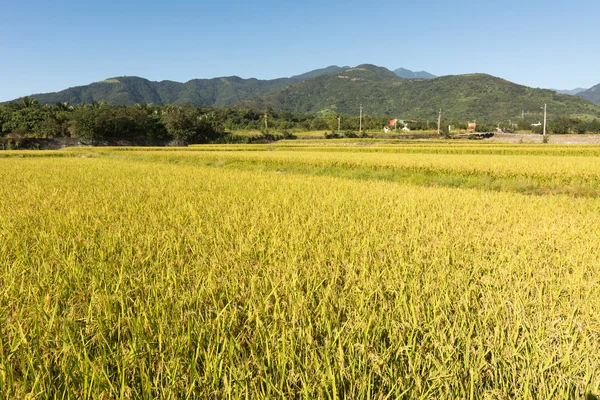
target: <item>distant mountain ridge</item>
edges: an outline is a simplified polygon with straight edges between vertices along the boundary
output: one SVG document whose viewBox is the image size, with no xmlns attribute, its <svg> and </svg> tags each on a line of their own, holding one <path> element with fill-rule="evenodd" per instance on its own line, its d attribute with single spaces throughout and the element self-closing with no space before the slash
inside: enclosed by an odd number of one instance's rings
<svg viewBox="0 0 600 400">
<path fill-rule="evenodd" d="M 560 94 L 563 94 L 576 95 L 587 90 L 586 88 L 577 88 L 568 90 L 550 89 L 553 90 Z"/>
<path fill-rule="evenodd" d="M 296 80 L 303 80 L 312 78 L 323 75 L 328 75 L 337 73 L 346 69 L 350 68 L 349 66 L 345 66 L 341 67 L 334 65 L 324 68 L 315 70 L 299 75 L 292 76 L 291 79 Z"/>
<path fill-rule="evenodd" d="M 409 79 L 434 79 L 438 77 L 426 71 L 416 71 L 416 72 L 403 68 L 399 68 L 393 71 L 397 76 L 398 76 L 402 78 Z"/>
<path fill-rule="evenodd" d="M 530 88 L 485 74 L 472 74 L 431 78 L 404 78 L 386 68 L 368 64 L 363 64 L 352 68 L 331 66 L 291 77 L 268 80 L 246 79 L 235 76 L 191 80 L 185 83 L 170 81 L 153 82 L 139 77 L 118 77 L 99 82 L 67 89 L 60 92 L 33 95 L 41 104 L 69 103 L 73 105 L 94 102 L 105 102 L 117 105 L 150 104 L 159 105 L 174 104 L 178 105 L 189 104 L 202 106 L 251 108 L 258 110 L 269 108 L 276 110 L 308 113 L 321 115 L 356 114 L 362 103 L 365 114 L 374 115 L 389 115 L 401 118 L 437 118 L 437 112 L 442 108 L 444 118 L 468 119 L 482 121 L 498 121 L 519 118 L 523 111 L 526 116 L 536 120 L 541 119 L 540 105 L 548 104 L 549 115 L 571 115 L 589 119 L 600 118 L 600 107 L 583 98 L 585 93 L 593 100 L 600 90 L 600 85 L 577 96 L 559 94 L 552 90 Z"/>
<path fill-rule="evenodd" d="M 597 85 L 576 95 L 592 102 L 596 104 L 600 105 L 600 84 Z"/>
<path fill-rule="evenodd" d="M 394 72 L 373 65 L 363 64 L 332 75 L 325 75 L 290 85 L 260 97 L 245 100 L 235 105 L 256 110 L 270 108 L 286 111 L 308 113 L 320 115 L 357 114 L 361 103 L 364 113 L 372 115 L 390 115 L 405 119 L 416 118 L 436 118 L 440 108 L 445 118 L 455 118 L 460 120 L 497 121 L 519 118 L 524 112 L 527 117 L 536 120 L 542 118 L 541 105 L 548 104 L 549 115 L 576 115 L 590 119 L 600 117 L 600 107 L 577 97 L 559 94 L 551 90 L 530 88 L 485 74 L 472 74 L 442 77 L 434 79 L 406 79 L 398 77 Z"/>
<path fill-rule="evenodd" d="M 78 104 L 96 102 L 105 102 L 117 105 L 130 105 L 143 103 L 156 105 L 175 104 L 189 104 L 222 107 L 227 106 L 246 99 L 263 95 L 292 84 L 324 75 L 331 75 L 350 68 L 349 66 L 340 67 L 335 65 L 330 66 L 287 78 L 280 78 L 268 80 L 261 80 L 253 78 L 246 79 L 235 76 L 221 77 L 209 79 L 194 79 L 184 83 L 166 80 L 158 82 L 139 77 L 131 76 L 115 77 L 85 85 L 70 88 L 57 92 L 30 95 L 41 103 L 50 104 L 67 102 L 74 105 Z M 396 70 L 395 74 L 404 78 L 412 78 L 431 79 L 436 77 L 424 71 L 414 72 L 401 68 Z"/>
<path fill-rule="evenodd" d="M 245 79 L 237 76 L 221 77 L 209 79 L 194 79 L 184 83 L 166 80 L 158 82 L 138 77 L 115 77 L 87 85 L 74 87 L 58 92 L 31 95 L 39 102 L 45 104 L 63 103 L 67 102 L 74 105 L 83 103 L 102 102 L 118 105 L 149 104 L 159 105 L 174 104 L 180 105 L 187 104 L 221 107 L 225 107 L 248 98 L 260 96 L 291 84 L 299 82 L 326 74 L 333 74 L 349 67 L 330 66 L 325 68 L 311 71 L 304 74 L 291 77 L 268 80 L 261 80 L 253 78 Z"/>
</svg>

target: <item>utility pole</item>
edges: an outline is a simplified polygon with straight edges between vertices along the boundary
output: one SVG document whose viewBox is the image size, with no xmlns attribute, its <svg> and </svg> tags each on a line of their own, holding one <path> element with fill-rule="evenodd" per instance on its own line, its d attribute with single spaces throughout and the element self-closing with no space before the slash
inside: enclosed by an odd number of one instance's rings
<svg viewBox="0 0 600 400">
<path fill-rule="evenodd" d="M 360 111 L 359 128 L 359 132 L 362 132 L 362 104 L 360 104 Z"/>
<path fill-rule="evenodd" d="M 522 110 L 522 120 L 524 120 L 524 110 Z"/>
<path fill-rule="evenodd" d="M 338 125 L 338 131 L 340 131 L 341 120 L 341 116 L 339 116 L 337 117 Z"/>
<path fill-rule="evenodd" d="M 547 125 L 547 104 L 545 104 L 544 107 L 544 116 L 543 133 L 544 137 L 546 137 L 547 131 L 546 129 Z"/>
<path fill-rule="evenodd" d="M 265 118 L 265 130 L 268 130 L 268 114 L 266 111 L 264 116 Z"/>
<path fill-rule="evenodd" d="M 438 127 L 437 132 L 439 136 L 441 133 L 441 120 L 442 110 L 440 109 L 438 116 L 438 123 L 437 125 Z"/>
</svg>

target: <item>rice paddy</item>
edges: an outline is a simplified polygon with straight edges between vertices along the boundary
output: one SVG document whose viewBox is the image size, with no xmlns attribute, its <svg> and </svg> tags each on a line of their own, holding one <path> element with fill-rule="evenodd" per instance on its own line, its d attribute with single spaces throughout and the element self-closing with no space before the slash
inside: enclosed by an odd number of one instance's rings
<svg viewBox="0 0 600 400">
<path fill-rule="evenodd" d="M 1 152 L 0 159 L 0 391 L 3 398 L 162 399 L 197 398 L 328 398 L 423 399 L 594 398 L 600 390 L 600 146 L 514 145 L 445 142 L 376 144 L 370 141 L 337 141 L 333 144 L 281 143 L 277 145 L 212 145 L 178 149 L 142 148 L 75 148 L 59 151 Z"/>
</svg>

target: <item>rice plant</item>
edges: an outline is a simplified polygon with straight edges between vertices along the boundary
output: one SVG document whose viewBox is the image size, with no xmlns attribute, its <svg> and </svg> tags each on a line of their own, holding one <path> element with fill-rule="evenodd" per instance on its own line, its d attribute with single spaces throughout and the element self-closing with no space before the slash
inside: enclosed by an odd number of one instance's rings
<svg viewBox="0 0 600 400">
<path fill-rule="evenodd" d="M 600 168 L 595 154 L 552 154 L 561 148 L 544 146 L 550 153 L 502 154 L 482 147 L 481 154 L 456 153 L 454 145 L 446 152 L 403 152 L 399 143 L 395 152 L 287 147 L 194 147 L 183 150 L 141 149 L 74 149 L 56 152 L 6 152 L 0 159 L 0 389 L 3 398 L 164 399 L 195 398 L 419 398 L 430 399 L 583 398 L 600 394 L 600 230 L 595 222 L 600 214 L 600 201 L 595 194 Z M 492 184 L 497 179 L 527 180 L 538 189 L 534 194 Z M 433 180 L 380 178 L 381 170 L 404 177 L 426 171 Z M 452 179 L 489 176 L 489 185 Z M 591 192 L 548 190 L 578 184 Z"/>
</svg>

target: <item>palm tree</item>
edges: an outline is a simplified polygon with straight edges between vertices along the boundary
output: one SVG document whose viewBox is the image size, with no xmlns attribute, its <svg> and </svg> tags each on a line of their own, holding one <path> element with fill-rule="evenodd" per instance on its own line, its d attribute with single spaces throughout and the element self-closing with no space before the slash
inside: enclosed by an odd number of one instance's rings
<svg viewBox="0 0 600 400">
<path fill-rule="evenodd" d="M 29 108 L 33 106 L 38 104 L 38 102 L 36 99 L 29 96 L 25 96 L 20 99 L 21 103 L 24 107 L 25 108 Z"/>
<path fill-rule="evenodd" d="M 58 111 L 67 111 L 72 108 L 69 104 L 68 102 L 62 102 L 64 103 L 58 102 L 56 104 L 55 102 L 55 107 L 56 107 Z"/>
<path fill-rule="evenodd" d="M 93 101 L 92 102 L 90 105 L 92 109 L 101 109 L 103 108 L 108 104 L 104 101 L 99 101 L 101 102 Z"/>
</svg>

